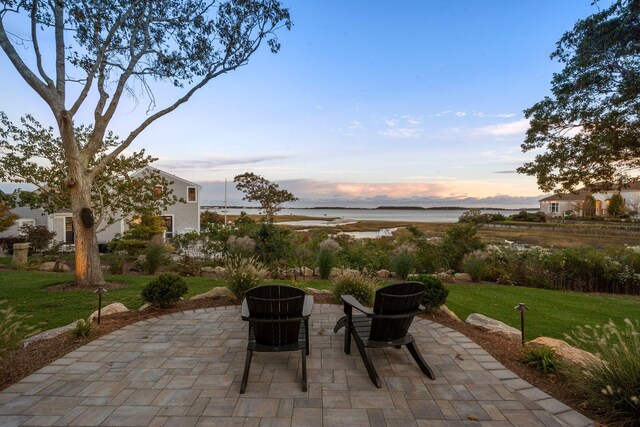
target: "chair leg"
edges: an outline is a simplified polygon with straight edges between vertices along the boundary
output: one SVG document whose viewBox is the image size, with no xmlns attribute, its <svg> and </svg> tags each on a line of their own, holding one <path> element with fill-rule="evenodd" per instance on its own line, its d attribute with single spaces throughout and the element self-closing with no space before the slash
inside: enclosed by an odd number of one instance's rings
<svg viewBox="0 0 640 427">
<path fill-rule="evenodd" d="M 302 391 L 305 392 L 307 391 L 307 378 L 306 357 L 306 352 L 304 349 L 303 351 L 301 351 L 302 357 L 301 355 L 302 361 Z"/>
<path fill-rule="evenodd" d="M 344 349 L 345 354 L 349 355 L 350 354 L 351 344 L 351 339 L 352 331 L 351 327 L 352 327 L 348 322 L 345 328 Z"/>
<path fill-rule="evenodd" d="M 305 335 L 305 342 L 306 350 L 305 348 L 306 355 L 309 355 L 310 353 L 309 334 L 309 323 L 308 319 L 305 319 L 304 321 Z"/>
<path fill-rule="evenodd" d="M 412 356 L 424 374 L 426 374 L 430 379 L 434 380 L 436 379 L 435 375 L 432 370 L 424 360 L 419 352 L 415 342 L 410 343 L 406 344 L 407 347 Z"/>
<path fill-rule="evenodd" d="M 240 394 L 244 393 L 246 389 L 251 362 L 253 352 L 251 350 L 247 350 L 245 365 L 243 376 L 240 389 Z"/>
<path fill-rule="evenodd" d="M 364 346 L 361 340 L 355 336 L 354 337 L 355 342 L 358 350 L 360 354 L 366 369 L 371 380 L 377 388 L 381 388 L 381 382 L 369 355 Z"/>
</svg>

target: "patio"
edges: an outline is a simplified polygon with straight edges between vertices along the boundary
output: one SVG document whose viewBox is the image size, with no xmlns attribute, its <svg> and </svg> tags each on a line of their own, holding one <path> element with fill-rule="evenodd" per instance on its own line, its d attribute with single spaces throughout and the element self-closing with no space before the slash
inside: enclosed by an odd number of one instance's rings
<svg viewBox="0 0 640 427">
<path fill-rule="evenodd" d="M 577 426 L 594 425 L 591 421 L 508 371 L 484 350 L 460 333 L 428 320 L 416 318 L 411 328 L 424 357 L 435 372 L 438 380 L 432 381 L 423 375 L 405 350 L 388 349 L 373 351 L 374 363 L 383 381 L 382 389 L 375 389 L 354 346 L 349 357 L 342 352 L 343 332 L 333 334 L 333 326 L 342 313 L 339 305 L 315 304 L 310 321 L 311 353 L 308 359 L 309 391 L 302 392 L 299 380 L 299 353 L 261 353 L 254 359 L 246 393 L 241 396 L 239 391 L 246 349 L 246 322 L 241 321 L 239 306 L 213 308 L 172 314 L 139 322 L 96 340 L 56 361 L 0 393 L 0 426 L 35 425 L 280 426 L 451 426 L 474 425 L 499 426 Z"/>
</svg>

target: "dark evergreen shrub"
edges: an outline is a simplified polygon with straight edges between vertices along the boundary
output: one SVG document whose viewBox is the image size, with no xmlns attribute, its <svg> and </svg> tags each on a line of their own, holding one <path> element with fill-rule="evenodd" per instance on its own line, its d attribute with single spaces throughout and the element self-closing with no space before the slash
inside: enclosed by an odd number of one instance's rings
<svg viewBox="0 0 640 427">
<path fill-rule="evenodd" d="M 183 278 L 177 275 L 169 274 L 163 274 L 151 281 L 142 291 L 142 297 L 144 301 L 161 308 L 166 308 L 177 302 L 188 290 L 188 286 Z"/>
<path fill-rule="evenodd" d="M 433 275 L 421 274 L 423 275 L 418 275 L 410 276 L 409 280 L 420 282 L 424 284 L 426 288 L 426 293 L 422 304 L 424 305 L 428 313 L 435 310 L 446 302 L 449 292 L 445 287 L 440 279 Z"/>
</svg>

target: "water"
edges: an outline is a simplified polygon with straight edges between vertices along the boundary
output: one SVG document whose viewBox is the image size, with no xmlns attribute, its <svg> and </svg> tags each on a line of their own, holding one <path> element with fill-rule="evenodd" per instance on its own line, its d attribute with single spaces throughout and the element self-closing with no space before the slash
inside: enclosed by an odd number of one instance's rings
<svg viewBox="0 0 640 427">
<path fill-rule="evenodd" d="M 428 222 L 452 223 L 457 222 L 459 218 L 465 211 L 463 210 L 408 210 L 394 209 L 283 209 L 278 215 L 281 219 L 285 219 L 289 215 L 301 215 L 322 218 L 339 218 L 339 221 L 332 221 L 308 220 L 291 222 L 291 224 L 306 226 L 328 226 L 363 220 L 378 221 Z M 246 208 L 244 209 L 228 209 L 228 215 L 239 215 L 241 211 L 245 211 L 248 215 L 259 215 L 259 208 Z M 518 213 L 521 210 L 503 210 L 487 209 L 481 211 L 484 213 L 500 213 L 506 216 Z M 220 214 L 223 214 L 223 208 L 214 210 Z M 528 211 L 536 212 L 537 209 Z"/>
</svg>

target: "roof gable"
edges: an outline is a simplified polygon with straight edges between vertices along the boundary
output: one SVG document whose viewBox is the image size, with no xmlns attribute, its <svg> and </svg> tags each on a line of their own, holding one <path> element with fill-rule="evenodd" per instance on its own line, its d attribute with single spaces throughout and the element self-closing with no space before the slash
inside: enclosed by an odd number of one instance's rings
<svg viewBox="0 0 640 427">
<path fill-rule="evenodd" d="M 132 174 L 132 176 L 136 177 L 142 174 L 145 169 L 149 169 L 152 170 L 157 171 L 162 175 L 174 181 L 179 181 L 191 186 L 197 187 L 201 189 L 203 187 L 200 185 L 195 183 L 179 177 L 157 168 L 151 166 L 147 166 L 144 168 L 139 170 Z"/>
</svg>

